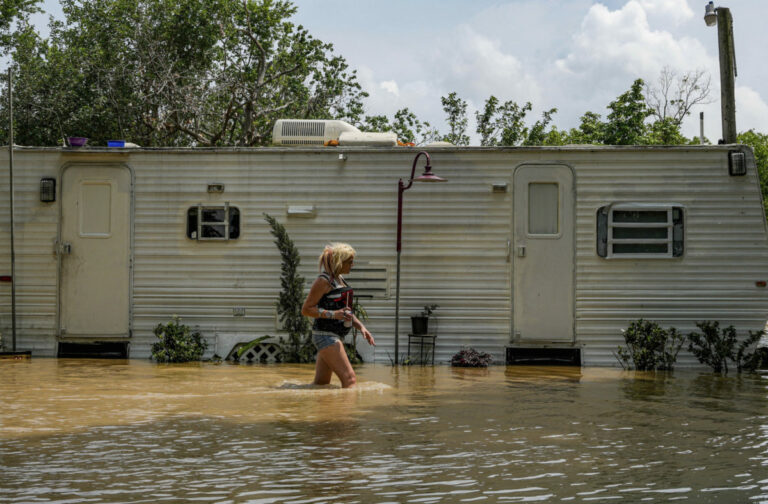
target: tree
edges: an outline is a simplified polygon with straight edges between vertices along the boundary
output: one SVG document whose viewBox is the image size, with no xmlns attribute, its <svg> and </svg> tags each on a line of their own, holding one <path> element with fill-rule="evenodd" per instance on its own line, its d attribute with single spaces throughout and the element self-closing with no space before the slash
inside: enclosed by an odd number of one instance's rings
<svg viewBox="0 0 768 504">
<path fill-rule="evenodd" d="M 363 131 L 386 132 L 390 131 L 395 132 L 400 142 L 407 143 L 412 143 L 416 145 L 422 145 L 439 139 L 439 132 L 434 128 L 428 122 L 419 120 L 417 116 L 407 108 L 403 108 L 396 112 L 392 121 L 385 115 L 366 116 L 363 122 L 357 126 Z"/>
<path fill-rule="evenodd" d="M 742 133 L 738 137 L 738 142 L 744 144 L 748 145 L 753 148 L 762 191 L 764 208 L 768 217 L 768 134 L 755 132 L 754 130 L 750 130 Z"/>
<path fill-rule="evenodd" d="M 502 145 L 508 146 L 523 145 L 543 145 L 552 135 L 546 131 L 547 126 L 551 123 L 552 115 L 558 111 L 554 108 L 543 112 L 542 119 L 538 121 L 530 128 L 525 125 L 525 118 L 528 112 L 532 110 L 532 103 L 526 102 L 522 107 L 513 101 L 508 101 L 500 105 L 498 99 L 492 95 L 486 101 L 483 111 L 475 113 L 477 124 L 477 131 L 481 138 L 481 145 L 485 146 Z"/>
<path fill-rule="evenodd" d="M 455 145 L 469 145 L 469 138 L 466 134 L 467 124 L 466 110 L 467 102 L 458 97 L 456 92 L 452 92 L 446 97 L 441 97 L 441 102 L 444 110 L 447 115 L 447 122 L 450 129 L 450 133 L 444 136 L 443 140 L 451 143 Z"/>
<path fill-rule="evenodd" d="M 709 99 L 711 79 L 709 74 L 703 70 L 688 71 L 680 75 L 669 67 L 665 66 L 657 80 L 656 86 L 645 85 L 646 104 L 652 114 L 658 121 L 669 120 L 675 125 L 679 127 L 684 119 L 695 105 L 711 103 L 712 99 Z"/>
<path fill-rule="evenodd" d="M 289 236 L 284 226 L 273 217 L 267 214 L 263 215 L 269 225 L 282 259 L 281 272 L 281 290 L 277 304 L 277 311 L 283 330 L 288 333 L 288 341 L 283 341 L 281 337 L 282 354 L 281 358 L 282 362 L 312 362 L 314 354 L 314 349 L 311 339 L 311 329 L 308 319 L 301 314 L 304 297 L 304 290 L 305 278 L 297 272 L 300 265 L 300 255 L 294 243 Z"/>
<path fill-rule="evenodd" d="M 498 144 L 498 137 L 497 139 L 499 125 L 496 119 L 496 115 L 498 111 L 498 99 L 492 95 L 486 101 L 484 107 L 483 112 L 476 111 L 475 114 L 477 126 L 476 131 L 480 136 L 481 146 L 492 146 Z"/>
<path fill-rule="evenodd" d="M 643 144 L 643 138 L 646 132 L 645 120 L 651 113 L 646 105 L 642 90 L 644 84 L 642 79 L 636 79 L 630 89 L 607 106 L 611 111 L 608 115 L 608 120 L 605 126 L 603 142 L 609 145 L 636 145 Z"/>
<path fill-rule="evenodd" d="M 26 41 L 24 52 L 17 50 L 15 87 L 28 114 L 19 114 L 19 143 L 54 145 L 61 134 L 87 136 L 97 143 L 110 138 L 126 138 L 144 145 L 264 145 L 270 142 L 273 124 L 278 117 L 359 119 L 365 94 L 343 58 L 333 54 L 332 46 L 313 38 L 307 30 L 288 21 L 297 9 L 287 0 L 62 0 L 65 21 L 53 23 L 49 40 Z"/>
<path fill-rule="evenodd" d="M 31 13 L 39 11 L 37 5 L 40 0 L 3 0 L 0 4 L 0 54 L 6 53 L 12 42 L 13 35 L 11 29 L 15 21 L 26 21 L 26 16 Z"/>
</svg>

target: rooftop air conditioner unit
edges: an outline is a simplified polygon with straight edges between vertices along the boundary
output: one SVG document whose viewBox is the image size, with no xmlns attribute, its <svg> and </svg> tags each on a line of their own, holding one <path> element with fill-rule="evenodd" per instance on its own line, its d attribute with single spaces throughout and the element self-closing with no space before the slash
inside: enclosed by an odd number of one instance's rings
<svg viewBox="0 0 768 504">
<path fill-rule="evenodd" d="M 357 128 L 343 121 L 335 120 L 316 120 L 280 119 L 275 122 L 272 141 L 274 145 L 291 146 L 322 146 L 334 141 L 336 145 L 349 146 L 397 146 L 397 134 L 390 132 L 380 133 L 362 132 Z"/>
<path fill-rule="evenodd" d="M 291 119 L 280 119 L 276 121 L 273 131 L 272 141 L 274 145 L 292 146 L 307 146 L 316 145 L 321 146 L 332 140 L 338 141 L 339 137 L 342 132 L 353 132 L 360 133 L 357 128 L 345 122 L 337 120 L 313 120 Z"/>
</svg>

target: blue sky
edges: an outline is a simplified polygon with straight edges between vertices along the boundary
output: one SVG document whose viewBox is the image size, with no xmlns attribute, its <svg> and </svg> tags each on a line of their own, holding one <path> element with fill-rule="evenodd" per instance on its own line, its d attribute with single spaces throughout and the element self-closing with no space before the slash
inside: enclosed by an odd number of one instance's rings
<svg viewBox="0 0 768 504">
<path fill-rule="evenodd" d="M 713 141 L 721 137 L 717 28 L 706 26 L 703 20 L 705 0 L 463 0 L 298 0 L 295 22 L 304 25 L 314 37 L 334 44 L 336 51 L 358 70 L 361 83 L 371 95 L 366 105 L 369 114 L 391 114 L 405 106 L 422 118 L 445 130 L 439 97 L 455 91 L 469 103 L 470 129 L 474 131 L 474 113 L 492 93 L 501 100 L 532 101 L 536 118 L 542 109 L 559 108 L 553 122 L 561 129 L 577 126 L 579 117 L 589 109 L 605 116 L 607 104 L 629 88 L 636 77 L 654 82 L 665 65 L 679 72 L 702 69 L 710 73 L 713 103 L 696 107 L 682 127 L 687 136 L 699 135 L 699 111 L 705 111 L 705 133 Z M 768 42 L 765 27 L 768 4 L 767 0 L 732 0 L 727 4 L 733 15 L 738 76 L 736 80 L 737 126 L 739 132 L 751 128 L 768 133 L 768 65 L 764 64 Z M 49 14 L 61 16 L 57 0 L 46 0 L 42 6 Z M 41 27 L 47 22 L 45 14 L 35 18 Z"/>
</svg>

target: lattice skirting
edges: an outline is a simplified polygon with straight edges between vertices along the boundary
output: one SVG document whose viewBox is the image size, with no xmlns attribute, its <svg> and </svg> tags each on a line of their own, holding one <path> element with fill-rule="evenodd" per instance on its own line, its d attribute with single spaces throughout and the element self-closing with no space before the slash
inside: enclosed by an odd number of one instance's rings
<svg viewBox="0 0 768 504">
<path fill-rule="evenodd" d="M 256 345 L 252 348 L 245 352 L 238 358 L 237 354 L 240 348 L 248 344 L 244 342 L 236 344 L 229 353 L 226 359 L 227 360 L 246 362 L 273 363 L 280 362 L 279 357 L 280 348 L 277 344 L 265 342 Z"/>
</svg>

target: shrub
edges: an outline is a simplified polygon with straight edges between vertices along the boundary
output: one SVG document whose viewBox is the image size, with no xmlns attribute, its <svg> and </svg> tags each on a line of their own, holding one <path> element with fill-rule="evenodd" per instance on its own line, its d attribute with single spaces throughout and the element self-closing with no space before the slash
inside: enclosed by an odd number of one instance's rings
<svg viewBox="0 0 768 504">
<path fill-rule="evenodd" d="M 749 331 L 749 336 L 737 346 L 737 337 L 735 328 L 731 325 L 720 330 L 719 321 L 704 321 L 695 323 L 702 333 L 693 332 L 688 335 L 689 345 L 688 350 L 695 355 L 700 363 L 710 366 L 714 372 L 727 374 L 729 370 L 728 362 L 732 361 L 736 366 L 737 372 L 748 371 L 753 371 L 764 365 L 764 352 L 757 348 L 753 348 L 757 343 L 762 335 L 762 331 Z"/>
<path fill-rule="evenodd" d="M 308 319 L 302 315 L 301 311 L 304 300 L 304 277 L 298 273 L 300 262 L 300 254 L 283 225 L 270 215 L 264 214 L 265 219 L 269 224 L 282 260 L 281 273 L 281 290 L 277 304 L 277 311 L 282 327 L 288 334 L 287 340 L 281 337 L 280 342 L 282 350 L 280 360 L 285 363 L 309 363 L 314 362 L 316 351 L 311 339 L 311 327 Z"/>
<path fill-rule="evenodd" d="M 492 361 L 492 356 L 486 353 L 480 352 L 470 347 L 464 347 L 459 352 L 452 356 L 451 365 L 457 367 L 487 367 Z"/>
<path fill-rule="evenodd" d="M 616 358 L 625 369 L 632 367 L 637 370 L 672 370 L 684 341 L 683 336 L 673 327 L 667 330 L 660 327 L 656 322 L 640 319 L 631 323 L 626 330 L 622 330 L 626 347 L 618 346 Z"/>
<path fill-rule="evenodd" d="M 154 343 L 151 348 L 152 357 L 158 362 L 170 363 L 177 362 L 200 361 L 209 344 L 202 337 L 199 331 L 193 331 L 186 325 L 180 323 L 181 318 L 174 314 L 171 321 L 164 325 L 158 323 L 153 332 L 160 341 Z"/>
</svg>

